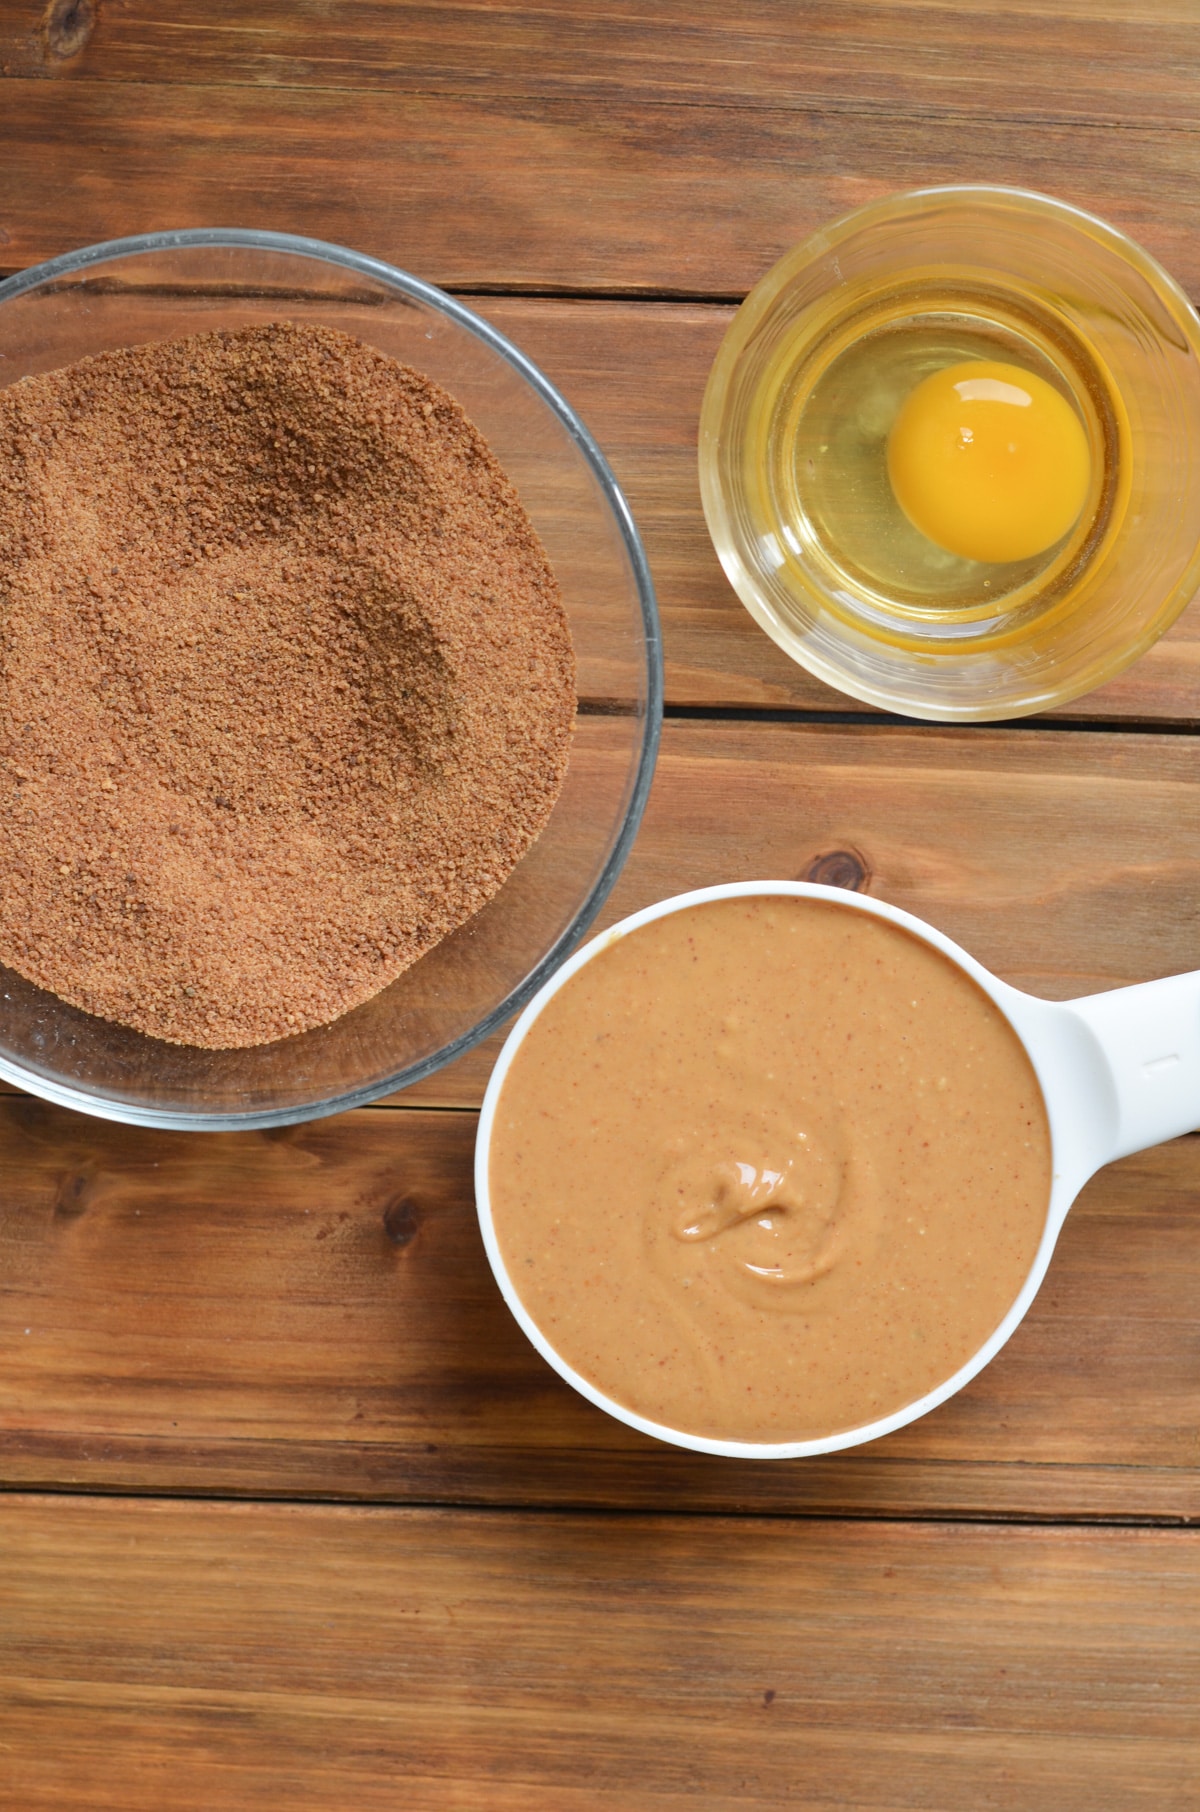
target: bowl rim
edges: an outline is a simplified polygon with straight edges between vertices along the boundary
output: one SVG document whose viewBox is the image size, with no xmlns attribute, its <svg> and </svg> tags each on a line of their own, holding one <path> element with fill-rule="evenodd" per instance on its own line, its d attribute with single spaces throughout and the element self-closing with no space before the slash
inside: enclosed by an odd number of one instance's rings
<svg viewBox="0 0 1200 1812">
<path fill-rule="evenodd" d="M 749 319 L 775 305 L 772 283 L 781 292 L 791 280 L 793 273 L 821 253 L 879 219 L 917 212 L 931 204 L 977 204 L 985 210 L 1018 204 L 1055 219 L 1088 237 L 1099 237 L 1147 279 L 1168 291 L 1195 343 L 1200 347 L 1200 315 L 1180 282 L 1142 244 L 1123 229 L 1088 208 L 1043 191 L 1016 184 L 963 183 L 925 184 L 914 188 L 889 191 L 864 202 L 823 223 L 787 249 L 762 273 L 746 294 L 745 303 L 755 300 L 758 308 L 744 311 Z"/>
<path fill-rule="evenodd" d="M 654 583 L 639 531 L 609 462 L 578 414 L 539 368 L 502 332 L 447 292 L 380 259 L 319 239 L 261 229 L 208 227 L 157 231 L 99 242 L 64 253 L 0 281 L 0 305 L 66 275 L 127 257 L 180 250 L 241 248 L 291 254 L 347 269 L 387 286 L 449 318 L 505 361 L 525 382 L 563 426 L 591 470 L 614 521 L 635 583 L 643 632 L 646 691 L 641 743 L 624 817 L 602 869 L 569 924 L 521 982 L 469 1030 L 434 1053 L 390 1075 L 314 1103 L 267 1109 L 211 1111 L 153 1107 L 99 1094 L 41 1075 L 0 1053 L 0 1078 L 52 1103 L 125 1124 L 186 1131 L 251 1130 L 324 1118 L 366 1104 L 419 1082 L 467 1052 L 523 1008 L 578 946 L 595 920 L 623 866 L 641 822 L 654 773 L 661 733 L 664 686 L 663 646 Z"/>
<path fill-rule="evenodd" d="M 731 526 L 731 510 L 717 452 L 724 432 L 727 397 L 735 370 L 765 324 L 783 306 L 800 273 L 837 250 L 848 239 L 881 223 L 896 222 L 947 206 L 984 215 L 1015 210 L 1045 217 L 1081 240 L 1094 240 L 1139 277 L 1171 312 L 1194 357 L 1200 362 L 1200 314 L 1177 279 L 1126 230 L 1074 202 L 1020 185 L 962 182 L 924 185 L 878 195 L 819 225 L 782 253 L 754 282 L 730 323 L 713 360 L 701 402 L 698 442 L 699 483 L 706 526 L 723 571 L 748 614 L 792 661 L 841 694 L 903 718 L 936 723 L 1009 722 L 1070 702 L 1110 682 L 1144 655 L 1184 612 L 1200 581 L 1200 541 L 1196 545 L 1157 612 L 1105 659 L 1082 663 L 1070 681 L 1025 686 L 1024 693 L 994 708 L 985 694 L 961 702 L 915 695 L 900 682 L 860 676 L 838 652 L 814 647 L 781 620 Z M 954 657 L 931 653 L 926 659 L 949 666 Z"/>
</svg>

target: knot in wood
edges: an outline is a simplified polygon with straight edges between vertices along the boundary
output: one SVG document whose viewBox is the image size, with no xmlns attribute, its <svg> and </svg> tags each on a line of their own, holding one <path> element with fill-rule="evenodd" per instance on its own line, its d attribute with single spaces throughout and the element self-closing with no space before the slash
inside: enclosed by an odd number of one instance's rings
<svg viewBox="0 0 1200 1812">
<path fill-rule="evenodd" d="M 69 1173 L 62 1178 L 56 1193 L 53 1210 L 55 1219 L 73 1220 L 85 1213 L 90 1203 L 92 1178 L 88 1171 Z"/>
<path fill-rule="evenodd" d="M 58 61 L 68 60 L 78 55 L 90 39 L 96 22 L 97 8 L 96 0 L 50 0 L 43 19 L 43 35 L 48 57 Z"/>
<path fill-rule="evenodd" d="M 383 1214 L 383 1223 L 388 1239 L 399 1248 L 406 1248 L 418 1234 L 423 1217 L 423 1211 L 419 1201 L 413 1194 L 407 1193 L 399 1196 L 389 1203 Z"/>
<path fill-rule="evenodd" d="M 871 877 L 871 870 L 865 858 L 854 849 L 839 849 L 816 856 L 801 877 L 806 881 L 853 891 L 864 891 Z"/>
</svg>

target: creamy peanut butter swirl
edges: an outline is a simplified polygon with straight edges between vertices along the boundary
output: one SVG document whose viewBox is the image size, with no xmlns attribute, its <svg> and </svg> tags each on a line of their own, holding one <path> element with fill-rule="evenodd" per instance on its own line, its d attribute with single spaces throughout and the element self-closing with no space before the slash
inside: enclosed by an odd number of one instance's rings
<svg viewBox="0 0 1200 1812">
<path fill-rule="evenodd" d="M 899 928 L 849 907 L 785 895 L 708 902 L 656 920 L 601 951 L 552 997 L 517 1052 L 500 1096 L 491 1149 L 490 1186 L 496 1231 L 517 1292 L 549 1340 L 576 1370 L 617 1401 L 681 1432 L 755 1441 L 802 1439 L 860 1426 L 914 1401 L 958 1370 L 995 1329 L 1019 1291 L 1040 1243 L 1051 1182 L 1049 1134 L 1039 1088 L 1023 1048 L 997 1008 L 949 958 Z"/>
</svg>

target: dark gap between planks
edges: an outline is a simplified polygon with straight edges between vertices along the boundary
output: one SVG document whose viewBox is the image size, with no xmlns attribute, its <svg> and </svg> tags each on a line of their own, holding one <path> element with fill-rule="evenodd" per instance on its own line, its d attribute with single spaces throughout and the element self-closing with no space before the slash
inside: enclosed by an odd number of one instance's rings
<svg viewBox="0 0 1200 1812">
<path fill-rule="evenodd" d="M 866 708 L 838 710 L 706 705 L 668 704 L 664 706 L 664 721 L 834 726 L 847 725 L 866 729 L 904 727 L 915 731 L 977 733 L 1001 731 L 1071 733 L 1194 736 L 1200 728 L 1198 720 L 1087 719 L 1043 716 L 1033 716 L 968 722 L 916 719 Z M 617 715 L 617 708 L 602 700 L 580 699 L 578 706 L 580 716 Z"/>
<path fill-rule="evenodd" d="M 679 1502 L 669 1509 L 600 1502 L 565 1503 L 532 1498 L 502 1502 L 470 1499 L 367 1498 L 316 1493 L 309 1495 L 284 1492 L 207 1492 L 191 1486 L 172 1490 L 61 1484 L 49 1486 L 0 1483 L 0 1508 L 6 1498 L 102 1498 L 139 1503 L 158 1502 L 165 1505 L 189 1502 L 236 1507 L 252 1505 L 342 1509 L 387 1514 L 402 1512 L 509 1517 L 534 1514 L 568 1518 L 598 1517 L 659 1522 L 671 1520 L 736 1522 L 885 1523 L 923 1526 L 1045 1529 L 1132 1528 L 1195 1538 L 1199 1532 L 1197 1521 L 1186 1516 L 1108 1515 L 1047 1516 L 1030 1513 L 939 1512 L 789 1508 L 695 1508 Z"/>
</svg>

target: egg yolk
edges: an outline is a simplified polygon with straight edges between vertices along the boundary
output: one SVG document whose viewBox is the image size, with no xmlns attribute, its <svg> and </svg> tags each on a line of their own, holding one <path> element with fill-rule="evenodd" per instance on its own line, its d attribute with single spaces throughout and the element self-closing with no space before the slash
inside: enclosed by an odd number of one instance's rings
<svg viewBox="0 0 1200 1812">
<path fill-rule="evenodd" d="M 1049 548 L 1073 527 L 1083 507 L 1090 479 L 1090 453 L 1084 428 L 1068 401 L 1042 377 L 1002 361 L 969 360 L 946 367 L 921 381 L 904 401 L 891 431 L 887 448 L 888 473 L 895 497 L 912 524 L 938 546 L 961 557 L 982 562 L 1006 562 L 1028 558 Z"/>
</svg>

